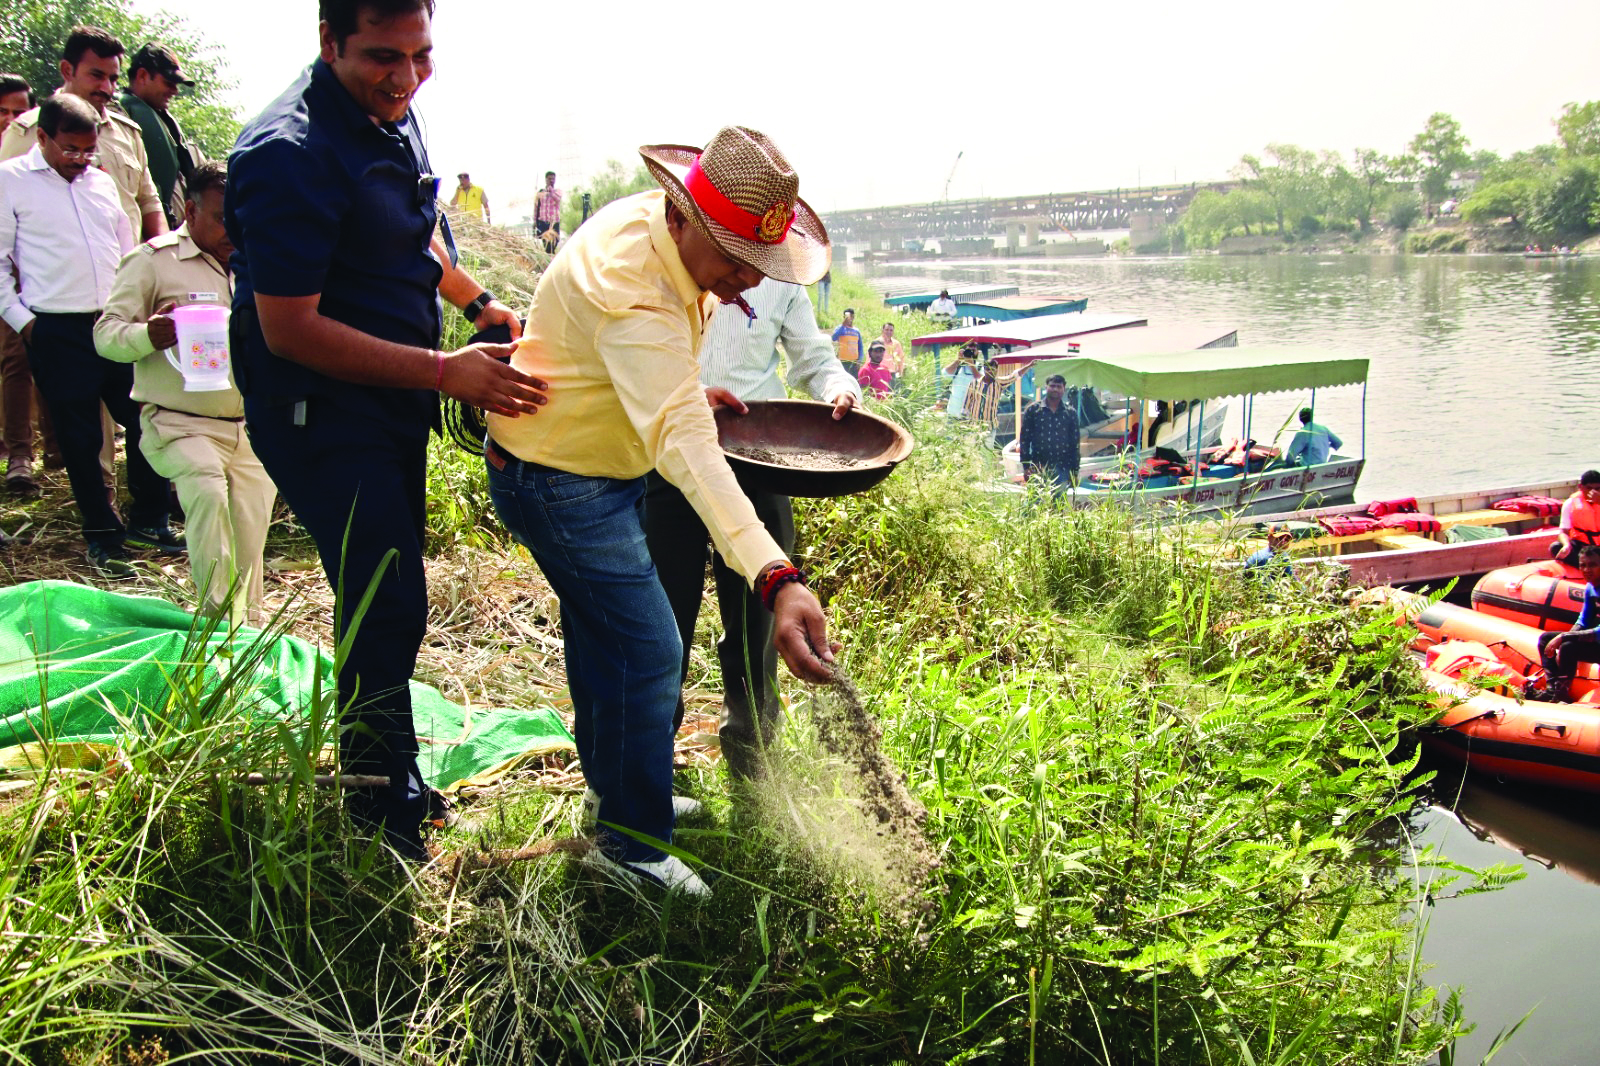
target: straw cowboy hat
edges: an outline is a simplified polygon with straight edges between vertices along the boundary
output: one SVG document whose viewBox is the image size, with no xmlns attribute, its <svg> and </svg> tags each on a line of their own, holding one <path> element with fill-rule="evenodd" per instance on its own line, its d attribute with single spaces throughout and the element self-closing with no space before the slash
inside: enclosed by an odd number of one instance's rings
<svg viewBox="0 0 1600 1066">
<path fill-rule="evenodd" d="M 729 256 L 783 283 L 809 284 L 820 279 L 830 266 L 830 244 L 824 225 L 808 205 L 798 198 L 798 176 L 778 148 L 763 134 L 745 127 L 731 126 L 720 129 L 703 150 L 683 145 L 647 145 L 638 149 L 646 165 L 667 195 L 693 226 Z"/>
</svg>

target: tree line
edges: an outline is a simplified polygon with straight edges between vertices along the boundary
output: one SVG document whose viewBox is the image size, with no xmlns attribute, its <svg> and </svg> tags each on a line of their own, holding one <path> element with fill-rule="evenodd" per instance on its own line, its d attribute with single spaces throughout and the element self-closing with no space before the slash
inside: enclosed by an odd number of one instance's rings
<svg viewBox="0 0 1600 1066">
<path fill-rule="evenodd" d="M 183 89 L 171 102 L 172 115 L 210 158 L 226 158 L 242 126 L 236 110 L 222 102 L 223 94 L 234 85 L 225 74 L 226 64 L 223 50 L 192 28 L 184 19 L 161 11 L 153 15 L 136 14 L 130 0 L 5 0 L 6 16 L 0 19 L 0 72 L 19 74 L 30 83 L 38 100 L 53 93 L 61 83 L 59 68 L 61 49 L 74 26 L 81 24 L 98 26 L 118 37 L 130 56 L 147 42 L 161 42 L 176 51 L 186 74 L 198 84 Z M 125 57 L 123 86 L 127 83 Z"/>
<path fill-rule="evenodd" d="M 1473 151 L 1458 121 L 1445 112 L 1434 113 L 1401 153 L 1389 156 L 1370 148 L 1356 148 L 1348 161 L 1337 151 L 1317 152 L 1291 144 L 1271 143 L 1261 155 L 1246 154 L 1232 172 L 1240 186 L 1228 192 L 1208 190 L 1198 193 L 1188 210 L 1149 251 L 1215 248 L 1225 237 L 1271 235 L 1303 239 L 1327 232 L 1366 234 L 1381 226 L 1404 230 L 1444 209 L 1456 209 L 1469 222 L 1481 225 L 1507 221 L 1538 241 L 1576 241 L 1600 229 L 1600 101 L 1567 104 L 1555 122 L 1556 140 L 1503 158 L 1490 150 Z M 1461 189 L 1459 204 L 1453 204 L 1458 181 Z"/>
</svg>

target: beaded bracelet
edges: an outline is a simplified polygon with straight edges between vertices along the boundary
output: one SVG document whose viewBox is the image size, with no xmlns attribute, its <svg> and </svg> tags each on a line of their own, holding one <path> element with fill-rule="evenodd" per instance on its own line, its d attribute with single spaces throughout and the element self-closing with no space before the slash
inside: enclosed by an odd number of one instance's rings
<svg viewBox="0 0 1600 1066">
<path fill-rule="evenodd" d="M 763 604 L 769 612 L 774 610 L 778 591 L 783 585 L 798 581 L 801 585 L 808 585 L 808 581 L 802 571 L 791 565 L 772 566 L 758 578 L 758 591 Z"/>
</svg>

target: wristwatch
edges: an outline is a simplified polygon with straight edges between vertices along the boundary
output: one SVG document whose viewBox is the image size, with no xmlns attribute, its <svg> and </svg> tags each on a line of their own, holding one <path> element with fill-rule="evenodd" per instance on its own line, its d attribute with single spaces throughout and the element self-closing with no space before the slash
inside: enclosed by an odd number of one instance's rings
<svg viewBox="0 0 1600 1066">
<path fill-rule="evenodd" d="M 463 316 L 468 323 L 474 323 L 481 311 L 495 298 L 486 289 L 462 309 Z"/>
</svg>

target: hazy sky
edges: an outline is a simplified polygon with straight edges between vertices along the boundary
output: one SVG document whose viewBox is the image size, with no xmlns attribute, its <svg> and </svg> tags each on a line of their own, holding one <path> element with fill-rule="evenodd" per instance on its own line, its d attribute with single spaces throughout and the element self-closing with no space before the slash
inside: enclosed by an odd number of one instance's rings
<svg viewBox="0 0 1600 1066">
<path fill-rule="evenodd" d="M 470 170 L 505 222 L 525 213 L 545 169 L 556 169 L 568 189 L 612 157 L 633 165 L 642 142 L 704 143 L 720 125 L 739 123 L 766 131 L 785 151 L 801 174 L 801 194 L 820 211 L 941 199 L 991 195 L 1068 191 L 1225 178 L 1240 156 L 1279 141 L 1314 149 L 1400 151 L 1435 110 L 1455 115 L 1474 146 L 1506 153 L 1549 140 L 1562 103 L 1599 98 L 1600 4 L 1580 0 L 1434 2 L 1366 0 L 1313 4 L 1230 0 L 1083 5 L 999 0 L 970 5 L 822 1 L 792 5 L 736 1 L 701 8 L 622 1 L 561 5 L 486 0 L 440 0 L 434 24 L 436 75 L 418 96 L 436 171 Z M 144 10 L 168 9 L 225 49 L 240 109 L 253 115 L 316 57 L 315 0 L 273 0 L 267 5 L 197 0 L 134 0 Z"/>
</svg>

